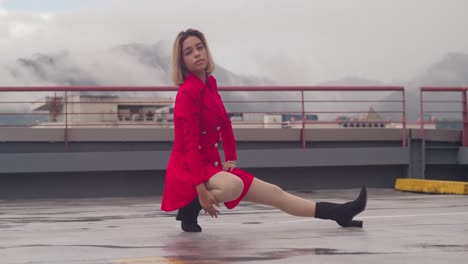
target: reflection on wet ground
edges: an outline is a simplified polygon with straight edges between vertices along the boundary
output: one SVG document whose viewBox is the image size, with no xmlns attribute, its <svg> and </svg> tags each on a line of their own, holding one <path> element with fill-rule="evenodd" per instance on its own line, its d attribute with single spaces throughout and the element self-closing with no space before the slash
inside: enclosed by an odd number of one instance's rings
<svg viewBox="0 0 468 264">
<path fill-rule="evenodd" d="M 465 263 L 468 256 L 468 196 L 432 195 L 405 193 L 392 190 L 370 189 L 368 208 L 359 218 L 364 221 L 364 228 L 342 228 L 330 221 L 293 217 L 266 206 L 243 203 L 234 210 L 222 209 L 222 214 L 218 220 L 201 215 L 199 221 L 205 231 L 195 234 L 181 232 L 173 213 L 164 213 L 159 210 L 160 197 L 79 199 L 17 201 L 0 201 L 0 263 L 16 264 L 20 263 L 39 264 L 135 264 L 168 263 L 359 263 Z M 341 202 L 354 197 L 357 190 L 335 191 L 318 191 L 296 194 L 309 199 Z"/>
</svg>

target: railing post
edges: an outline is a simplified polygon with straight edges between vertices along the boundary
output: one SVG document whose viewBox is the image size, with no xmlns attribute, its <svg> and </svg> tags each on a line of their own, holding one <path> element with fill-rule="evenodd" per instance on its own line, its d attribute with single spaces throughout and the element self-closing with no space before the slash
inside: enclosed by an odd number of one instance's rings
<svg viewBox="0 0 468 264">
<path fill-rule="evenodd" d="M 302 112 L 302 125 L 301 134 L 302 148 L 304 149 L 306 148 L 305 131 L 305 112 L 304 95 L 304 90 L 301 90 L 301 94 Z"/>
<path fill-rule="evenodd" d="M 462 92 L 462 137 L 462 144 L 465 148 L 466 147 L 468 146 L 468 115 L 467 96 L 468 88 L 465 88 Z"/>
<path fill-rule="evenodd" d="M 64 130 L 65 136 L 64 134 L 65 140 L 65 148 L 68 152 L 69 148 L 69 139 L 68 122 L 68 106 L 67 102 L 68 100 L 67 95 L 68 97 L 68 93 L 69 92 L 65 91 L 64 101 L 64 105 L 65 123 L 65 132 Z"/>
<path fill-rule="evenodd" d="M 421 166 L 420 170 L 420 174 L 418 178 L 420 178 L 424 179 L 425 177 L 426 155 L 425 142 L 425 133 L 424 128 L 425 130 L 424 109 L 423 88 L 420 88 L 420 129 L 421 141 L 420 166 Z"/>
<path fill-rule="evenodd" d="M 423 97 L 423 90 L 424 89 L 420 88 L 420 135 L 422 140 L 424 140 L 425 136 L 424 135 L 424 118 Z"/>
<path fill-rule="evenodd" d="M 406 121 L 406 104 L 405 91 L 403 88 L 402 93 L 402 108 L 403 106 L 402 113 L 402 119 L 401 117 L 403 129 L 402 134 L 402 147 L 405 148 L 406 148 L 407 144 L 407 138 Z"/>
</svg>

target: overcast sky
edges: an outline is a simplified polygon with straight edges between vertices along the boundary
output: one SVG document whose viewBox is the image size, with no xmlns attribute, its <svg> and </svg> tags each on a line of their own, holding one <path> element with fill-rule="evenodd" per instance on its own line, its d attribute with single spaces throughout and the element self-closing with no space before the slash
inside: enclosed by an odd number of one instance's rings
<svg viewBox="0 0 468 264">
<path fill-rule="evenodd" d="M 252 0 L 201 0 L 195 1 L 179 0 L 0 0 L 0 68 L 16 57 L 27 57 L 38 52 L 58 52 L 62 50 L 80 51 L 105 49 L 115 45 L 138 42 L 151 44 L 163 40 L 169 49 L 178 31 L 191 27 L 199 29 L 206 34 L 216 63 L 236 73 L 265 76 L 285 84 L 296 84 L 311 85 L 350 76 L 372 79 L 388 82 L 411 79 L 449 52 L 459 52 L 468 53 L 468 1 L 464 0 Z"/>
</svg>

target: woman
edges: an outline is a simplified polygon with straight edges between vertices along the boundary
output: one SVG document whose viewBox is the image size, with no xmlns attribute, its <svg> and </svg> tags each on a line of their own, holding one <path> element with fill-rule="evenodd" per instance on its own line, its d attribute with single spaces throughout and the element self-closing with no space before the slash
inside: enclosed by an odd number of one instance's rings
<svg viewBox="0 0 468 264">
<path fill-rule="evenodd" d="M 179 209 L 176 219 L 181 221 L 181 228 L 187 232 L 198 232 L 202 230 L 197 221 L 198 214 L 201 209 L 213 217 L 217 217 L 219 213 L 215 206 L 223 202 L 228 209 L 236 207 L 241 200 L 273 206 L 292 215 L 334 220 L 343 227 L 352 226 L 362 227 L 362 221 L 356 221 L 352 218 L 364 210 L 367 202 L 367 194 L 364 186 L 359 196 L 356 200 L 343 204 L 309 201 L 285 192 L 281 188 L 258 179 L 247 172 L 237 168 L 236 144 L 231 124 L 218 91 L 215 78 L 211 75 L 215 66 L 208 47 L 206 39 L 202 33 L 193 29 L 189 29 L 178 34 L 173 47 L 173 53 L 172 78 L 174 83 L 180 87 L 175 100 L 174 119 L 174 144 L 167 168 L 161 209 L 165 211 L 171 211 Z M 222 163 L 218 150 L 218 143 L 221 138 L 226 160 Z"/>
</svg>

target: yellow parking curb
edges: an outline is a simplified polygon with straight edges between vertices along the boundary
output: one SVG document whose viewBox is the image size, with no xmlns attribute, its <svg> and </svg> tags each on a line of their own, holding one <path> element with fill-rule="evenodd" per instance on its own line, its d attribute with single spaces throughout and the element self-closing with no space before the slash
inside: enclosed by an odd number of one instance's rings
<svg viewBox="0 0 468 264">
<path fill-rule="evenodd" d="M 468 182 L 446 181 L 434 180 L 418 179 L 414 179 L 400 178 L 396 180 L 395 189 L 402 191 L 429 193 L 452 194 L 468 194 Z"/>
</svg>

